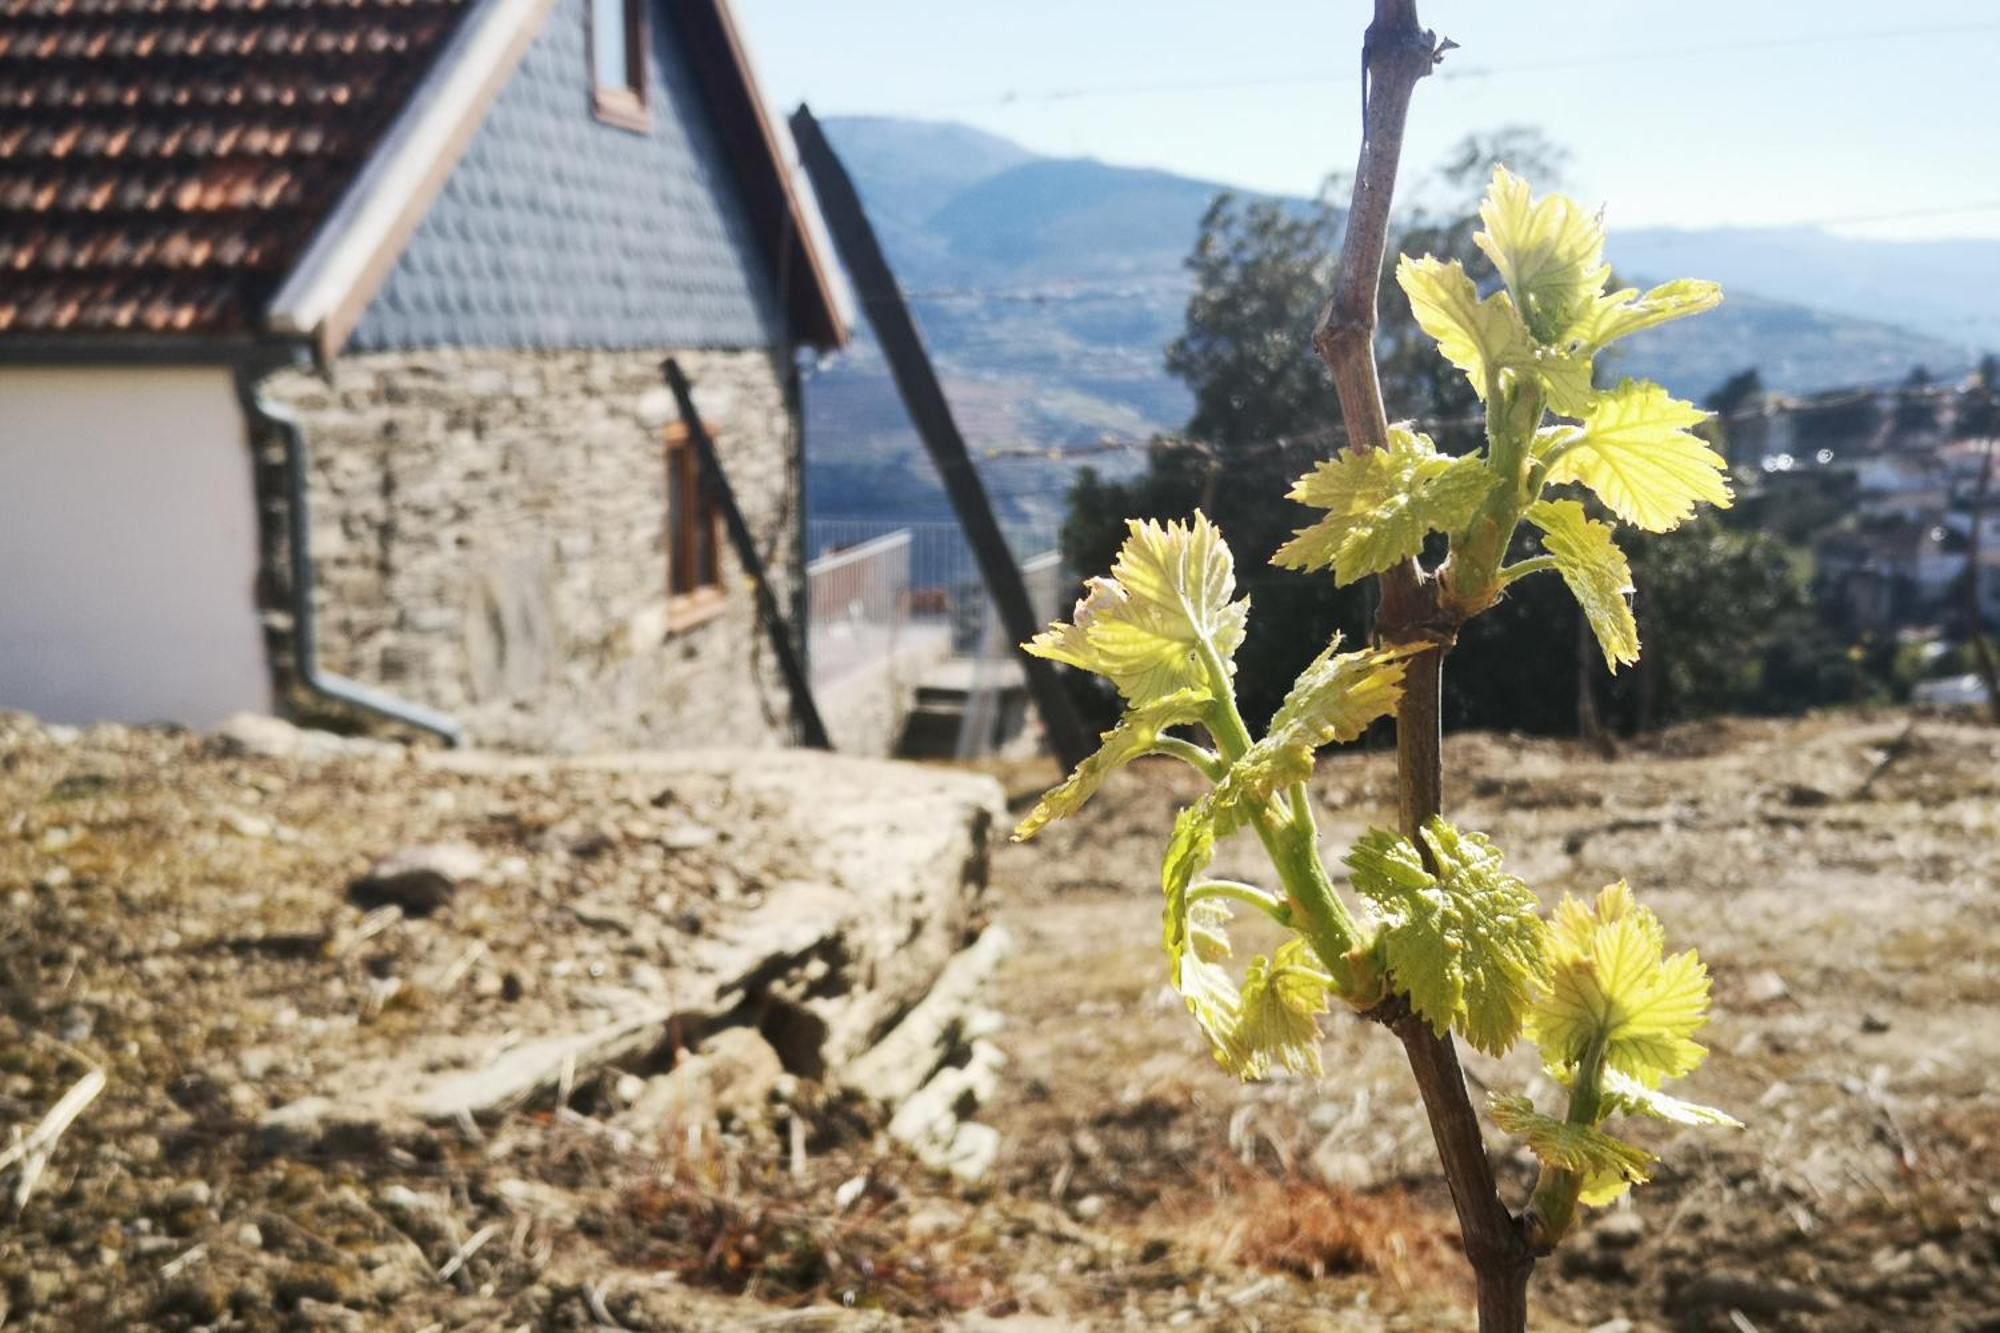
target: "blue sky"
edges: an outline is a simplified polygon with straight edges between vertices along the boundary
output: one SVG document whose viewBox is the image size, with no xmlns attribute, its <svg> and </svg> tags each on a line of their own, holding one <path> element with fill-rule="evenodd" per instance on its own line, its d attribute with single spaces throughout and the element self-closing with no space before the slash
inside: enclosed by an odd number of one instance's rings
<svg viewBox="0 0 2000 1333">
<path fill-rule="evenodd" d="M 1807 222 L 1862 236 L 2000 236 L 2000 4 L 1986 0 L 1503 0 L 1421 0 L 1423 21 L 1461 44 L 1414 103 L 1406 163 L 1424 167 L 1469 131 L 1523 123 L 1543 128 L 1573 153 L 1568 185 L 1619 225 L 1768 225 Z M 1364 0 L 987 0 L 734 0 L 769 98 L 781 110 L 807 99 L 819 115 L 882 114 L 971 123 L 1048 154 L 1099 157 L 1275 192 L 1311 193 L 1329 171 L 1351 167 L 1358 141 L 1358 38 L 1371 6 Z"/>
</svg>

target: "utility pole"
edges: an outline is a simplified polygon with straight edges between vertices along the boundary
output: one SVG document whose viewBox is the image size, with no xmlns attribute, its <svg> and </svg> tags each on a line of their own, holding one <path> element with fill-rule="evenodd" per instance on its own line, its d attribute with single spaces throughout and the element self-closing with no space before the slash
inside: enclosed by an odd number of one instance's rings
<svg viewBox="0 0 2000 1333">
<path fill-rule="evenodd" d="M 894 376 L 901 398 L 936 468 L 965 535 L 971 545 L 985 585 L 1025 674 L 1028 688 L 1053 750 L 1066 768 L 1073 768 L 1097 749 L 1054 665 L 1019 649 L 1041 629 L 1019 569 L 1006 542 L 915 323 L 850 178 L 809 109 L 802 105 L 791 117 L 790 126 L 832 237 Z"/>
</svg>

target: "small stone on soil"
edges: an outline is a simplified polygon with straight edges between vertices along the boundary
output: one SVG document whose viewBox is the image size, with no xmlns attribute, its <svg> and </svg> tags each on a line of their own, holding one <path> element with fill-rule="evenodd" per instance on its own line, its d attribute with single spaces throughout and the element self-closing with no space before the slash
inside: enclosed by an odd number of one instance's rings
<svg viewBox="0 0 2000 1333">
<path fill-rule="evenodd" d="M 426 916 L 449 904 L 463 885 L 480 878 L 485 872 L 484 859 L 477 850 L 460 844 L 427 844 L 404 849 L 377 862 L 368 873 L 349 885 L 348 896 L 357 905 L 369 910 L 394 905 L 413 916 Z"/>
</svg>

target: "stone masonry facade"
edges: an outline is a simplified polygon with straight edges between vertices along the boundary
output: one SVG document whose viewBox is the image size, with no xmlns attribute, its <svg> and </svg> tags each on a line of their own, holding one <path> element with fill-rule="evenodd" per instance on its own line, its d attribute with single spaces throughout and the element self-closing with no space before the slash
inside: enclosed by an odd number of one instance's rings
<svg viewBox="0 0 2000 1333">
<path fill-rule="evenodd" d="M 329 376 L 287 370 L 266 383 L 270 397 L 299 416 L 310 450 L 314 594 L 323 668 L 456 716 L 473 745 L 565 752 L 630 748 L 779 745 L 791 739 L 787 698 L 745 574 L 721 537 L 724 597 L 688 624 L 670 608 L 666 548 L 666 427 L 678 417 L 658 370 L 666 351 L 445 350 L 357 354 L 336 360 Z M 799 441 L 780 362 L 762 351 L 676 351 L 782 606 L 799 606 Z"/>
</svg>

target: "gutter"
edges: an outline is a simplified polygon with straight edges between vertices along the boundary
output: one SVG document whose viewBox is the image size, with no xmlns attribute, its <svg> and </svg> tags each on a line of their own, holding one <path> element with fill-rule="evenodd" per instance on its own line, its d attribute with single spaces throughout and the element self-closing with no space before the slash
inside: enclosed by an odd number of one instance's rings
<svg viewBox="0 0 2000 1333">
<path fill-rule="evenodd" d="M 316 615 L 313 604 L 314 566 L 310 544 L 310 449 L 298 420 L 289 410 L 265 397 L 259 381 L 271 367 L 269 362 L 243 358 L 234 367 L 238 397 L 254 430 L 273 430 L 284 442 L 286 483 L 285 491 L 293 674 L 297 684 L 308 693 L 326 701 L 438 737 L 448 746 L 457 747 L 463 742 L 462 726 L 452 717 L 320 668 L 318 654 Z"/>
<path fill-rule="evenodd" d="M 188 337 L 105 335 L 25 335 L 0 338 L 0 366 L 65 367 L 146 366 L 218 366 L 235 368 L 284 362 L 284 355 L 267 341 L 245 336 Z"/>
</svg>

